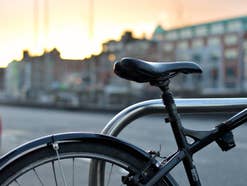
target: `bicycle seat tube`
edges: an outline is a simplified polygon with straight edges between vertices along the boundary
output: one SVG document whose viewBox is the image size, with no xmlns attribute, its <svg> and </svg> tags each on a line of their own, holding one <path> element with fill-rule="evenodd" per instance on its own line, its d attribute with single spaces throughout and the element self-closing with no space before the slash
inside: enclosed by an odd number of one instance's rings
<svg viewBox="0 0 247 186">
<path fill-rule="evenodd" d="M 187 176 L 191 185 L 195 186 L 199 186 L 201 185 L 197 171 L 192 159 L 192 154 L 189 153 L 188 148 L 189 150 L 189 145 L 183 131 L 183 127 L 181 122 L 180 117 L 177 111 L 176 105 L 172 94 L 169 89 L 169 78 L 168 80 L 162 81 L 157 85 L 162 91 L 162 99 L 167 111 L 169 118 L 168 118 L 171 125 L 171 126 L 178 148 L 179 151 L 183 151 L 185 153 L 185 157 L 183 160 L 183 164 L 186 171 Z"/>
</svg>

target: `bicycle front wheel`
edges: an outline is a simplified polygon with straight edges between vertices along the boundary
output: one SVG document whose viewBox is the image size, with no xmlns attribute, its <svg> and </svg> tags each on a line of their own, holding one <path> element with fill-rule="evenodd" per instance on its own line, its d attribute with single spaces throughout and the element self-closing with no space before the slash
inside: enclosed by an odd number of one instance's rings
<svg viewBox="0 0 247 186">
<path fill-rule="evenodd" d="M 134 185 L 130 183 L 124 184 L 122 180 L 129 175 L 137 175 L 141 173 L 140 171 L 144 169 L 148 161 L 146 157 L 137 156 L 123 149 L 99 142 L 100 141 L 82 142 L 73 141 L 71 142 L 61 142 L 57 144 L 44 146 L 28 153 L 18 158 L 3 168 L 0 172 L 0 186 L 11 185 L 11 186 L 18 185 L 33 186 L 38 185 L 51 186 L 53 185 L 58 186 L 62 185 L 67 186 L 84 185 L 88 185 L 89 180 L 88 177 L 89 169 L 91 160 L 102 161 L 104 162 L 104 178 L 94 186 L 113 185 Z M 164 179 L 158 185 L 170 185 L 168 180 Z"/>
</svg>

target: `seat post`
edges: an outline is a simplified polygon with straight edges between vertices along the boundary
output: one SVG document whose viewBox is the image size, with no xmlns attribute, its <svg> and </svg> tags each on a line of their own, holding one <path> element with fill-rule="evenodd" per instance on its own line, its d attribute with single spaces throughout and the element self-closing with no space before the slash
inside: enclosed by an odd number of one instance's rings
<svg viewBox="0 0 247 186">
<path fill-rule="evenodd" d="M 186 171 L 189 181 L 192 186 L 199 186 L 201 185 L 197 171 L 195 166 L 193 163 L 192 155 L 189 153 L 188 148 L 189 150 L 189 145 L 187 142 L 186 137 L 183 131 L 183 127 L 180 118 L 179 114 L 178 114 L 176 105 L 172 94 L 170 90 L 169 89 L 169 80 L 167 80 L 162 83 L 160 81 L 157 86 L 162 90 L 162 99 L 166 109 L 169 117 L 169 121 L 171 125 L 172 130 L 174 134 L 178 149 L 185 152 L 186 156 L 183 160 L 184 167 Z"/>
<path fill-rule="evenodd" d="M 183 128 L 181 122 L 179 114 L 178 114 L 176 105 L 172 94 L 170 90 L 169 89 L 169 85 L 170 81 L 168 80 L 167 80 L 157 86 L 162 90 L 162 99 L 166 109 L 169 117 L 169 121 L 171 124 L 172 129 L 175 137 L 178 148 L 181 149 L 187 148 L 187 142 L 185 136 L 183 132 Z"/>
</svg>

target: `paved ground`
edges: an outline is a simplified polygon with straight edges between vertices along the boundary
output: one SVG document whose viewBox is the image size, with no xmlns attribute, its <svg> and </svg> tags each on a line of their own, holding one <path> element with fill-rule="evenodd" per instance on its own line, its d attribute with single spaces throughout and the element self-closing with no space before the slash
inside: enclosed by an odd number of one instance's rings
<svg viewBox="0 0 247 186">
<path fill-rule="evenodd" d="M 99 132 L 112 117 L 115 114 L 105 113 L 81 112 L 77 112 L 57 110 L 38 109 L 14 107 L 0 106 L 0 113 L 3 123 L 2 152 L 6 152 L 15 147 L 34 138 L 53 133 L 69 131 L 82 131 Z M 194 159 L 196 163 L 203 185 L 223 185 L 227 186 L 238 185 L 246 185 L 247 180 L 246 176 L 247 170 L 247 124 L 234 131 L 237 147 L 228 152 L 223 152 L 214 144 L 196 154 Z M 120 137 L 133 143 L 145 149 L 159 150 L 162 143 L 161 150 L 164 155 L 167 155 L 175 150 L 174 140 L 170 132 L 170 127 L 166 124 L 162 123 L 162 119 L 158 116 L 147 117 L 136 121 L 121 133 Z M 189 128 L 200 129 L 208 129 L 212 128 L 214 123 L 219 123 L 224 117 L 223 115 L 219 116 L 213 116 L 209 118 L 205 115 L 201 115 L 194 119 L 190 116 L 184 116 L 185 126 Z M 174 175 L 179 181 L 180 185 L 187 185 L 186 179 L 184 179 L 184 172 L 180 166 L 173 171 Z"/>
</svg>

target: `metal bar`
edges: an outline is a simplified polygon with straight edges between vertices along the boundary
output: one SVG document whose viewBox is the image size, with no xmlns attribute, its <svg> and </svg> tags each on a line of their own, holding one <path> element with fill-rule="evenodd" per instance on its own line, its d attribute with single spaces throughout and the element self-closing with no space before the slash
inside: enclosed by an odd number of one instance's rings
<svg viewBox="0 0 247 186">
<path fill-rule="evenodd" d="M 247 98 L 199 98 L 195 99 L 174 99 L 179 113 L 202 113 L 228 112 L 239 111 L 242 109 L 247 108 Z M 161 99 L 153 99 L 155 100 L 150 100 L 138 103 L 128 107 L 120 112 L 111 120 L 108 123 L 105 127 L 101 132 L 101 133 L 109 135 L 117 136 L 121 131 L 124 128 L 130 123 L 138 118 L 146 115 L 157 114 L 161 114 L 167 112 L 163 104 Z"/>
</svg>

